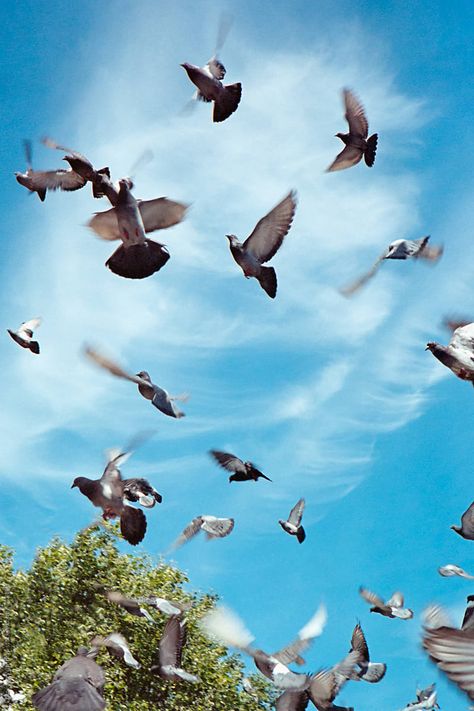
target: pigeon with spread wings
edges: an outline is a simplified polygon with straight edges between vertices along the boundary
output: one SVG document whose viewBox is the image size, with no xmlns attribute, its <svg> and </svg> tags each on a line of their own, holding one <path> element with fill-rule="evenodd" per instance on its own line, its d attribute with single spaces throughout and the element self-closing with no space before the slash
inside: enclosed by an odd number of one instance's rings
<svg viewBox="0 0 474 711">
<path fill-rule="evenodd" d="M 261 218 L 248 238 L 242 243 L 232 234 L 226 235 L 229 241 L 230 250 L 235 261 L 241 268 L 246 278 L 254 277 L 258 280 L 261 286 L 272 299 L 276 296 L 277 288 L 277 282 L 276 273 L 273 267 L 262 266 L 274 256 L 279 249 L 292 224 L 296 208 L 296 192 L 292 191 L 275 206 L 268 214 Z"/>
<path fill-rule="evenodd" d="M 228 536 L 232 531 L 234 527 L 234 518 L 221 518 L 211 515 L 201 515 L 196 517 L 188 524 L 180 535 L 172 545 L 171 549 L 176 550 L 197 535 L 201 530 L 205 532 L 208 540 L 215 538 L 222 538 Z"/>
<path fill-rule="evenodd" d="M 41 318 L 35 318 L 25 322 L 24 321 L 16 331 L 9 329 L 7 331 L 11 337 L 17 344 L 26 349 L 28 349 L 35 354 L 40 354 L 40 347 L 38 341 L 33 340 L 34 331 L 41 325 Z"/>
<path fill-rule="evenodd" d="M 299 543 L 301 543 L 306 539 L 306 534 L 301 522 L 305 506 L 305 499 L 301 497 L 291 510 L 287 520 L 280 519 L 279 522 L 284 531 L 296 537 Z"/>
<path fill-rule="evenodd" d="M 440 362 L 448 368 L 459 378 L 463 380 L 469 381 L 474 385 L 474 322 L 455 328 L 448 346 L 444 346 L 435 342 L 428 342 L 426 349 L 430 351 Z"/>
<path fill-rule="evenodd" d="M 339 132 L 335 135 L 346 145 L 326 171 L 331 172 L 342 170 L 353 166 L 360 162 L 363 156 L 367 166 L 372 167 L 374 163 L 377 148 L 378 134 L 376 133 L 368 138 L 368 122 L 363 107 L 353 93 L 348 89 L 343 89 L 343 97 L 345 108 L 345 118 L 349 125 L 349 132 L 345 134 Z"/>
<path fill-rule="evenodd" d="M 404 598 L 401 592 L 395 592 L 387 602 L 384 602 L 382 598 L 369 590 L 362 587 L 359 587 L 359 592 L 363 599 L 371 605 L 371 612 L 378 613 L 389 618 L 410 619 L 413 617 L 413 611 L 403 607 L 404 603 Z"/>
<path fill-rule="evenodd" d="M 61 190 L 66 191 L 75 191 L 85 186 L 86 180 L 73 169 L 62 169 L 42 171 L 32 169 L 32 152 L 31 141 L 24 141 L 27 164 L 27 169 L 25 173 L 16 172 L 15 175 L 17 182 L 28 189 L 32 193 L 36 192 L 41 201 L 45 200 L 47 191 Z"/>
<path fill-rule="evenodd" d="M 175 405 L 175 401 L 186 401 L 189 396 L 184 394 L 173 396 L 166 391 L 152 382 L 149 374 L 145 371 L 141 371 L 134 375 L 129 373 L 124 370 L 115 362 L 105 357 L 93 348 L 86 346 L 84 350 L 86 356 L 102 368 L 117 377 L 125 379 L 136 384 L 140 393 L 145 399 L 150 400 L 153 405 L 164 414 L 177 419 L 184 417 L 185 413 L 179 410 L 179 408 Z"/>
<path fill-rule="evenodd" d="M 140 668 L 140 664 L 133 656 L 131 652 L 127 641 L 123 635 L 119 633 L 110 633 L 107 637 L 97 636 L 91 640 L 91 647 L 98 650 L 103 646 L 108 650 L 110 654 L 124 661 L 126 665 L 138 669 Z"/>
<path fill-rule="evenodd" d="M 474 502 L 472 502 L 468 509 L 464 512 L 461 518 L 461 526 L 456 525 L 452 525 L 451 528 L 463 538 L 469 540 L 474 540 Z"/>
<path fill-rule="evenodd" d="M 272 480 L 255 467 L 251 461 L 243 461 L 233 454 L 217 450 L 210 450 L 210 453 L 221 467 L 232 473 L 229 477 L 229 482 L 236 481 L 248 481 L 252 480 L 256 482 L 260 477 L 270 481 Z"/>
<path fill-rule="evenodd" d="M 439 567 L 438 570 L 439 574 L 444 577 L 451 577 L 455 576 L 460 577 L 467 579 L 474 579 L 474 576 L 468 573 L 463 569 L 461 567 L 454 564 L 448 564 Z"/>
<path fill-rule="evenodd" d="M 171 616 L 167 622 L 164 628 L 163 634 L 159 644 L 158 655 L 158 664 L 154 665 L 149 669 L 152 671 L 157 671 L 160 677 L 173 681 L 186 681 L 195 683 L 200 681 L 199 677 L 184 670 L 181 666 L 183 649 L 186 643 L 187 631 L 186 621 L 178 616 Z"/>
<path fill-rule="evenodd" d="M 372 683 L 378 683 L 385 675 L 387 667 L 385 663 L 380 663 L 370 662 L 370 657 L 367 642 L 363 631 L 359 623 L 354 628 L 351 640 L 351 652 L 355 650 L 359 653 L 360 657 L 357 664 L 359 668 L 353 678 L 357 680 L 363 680 Z"/>
</svg>

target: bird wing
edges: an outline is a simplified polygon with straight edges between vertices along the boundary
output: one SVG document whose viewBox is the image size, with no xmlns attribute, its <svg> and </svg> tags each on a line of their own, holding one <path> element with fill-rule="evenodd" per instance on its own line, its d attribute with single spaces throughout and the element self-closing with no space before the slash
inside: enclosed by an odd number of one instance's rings
<svg viewBox="0 0 474 711">
<path fill-rule="evenodd" d="M 55 190 L 74 191 L 81 188 L 86 184 L 86 180 L 74 171 L 70 169 L 60 169 L 48 171 L 31 171 L 28 176 L 29 180 L 28 188 L 33 191 L 44 190 Z"/>
<path fill-rule="evenodd" d="M 369 281 L 376 274 L 381 263 L 384 260 L 386 252 L 376 260 L 370 270 L 364 274 L 355 281 L 345 287 L 341 288 L 340 291 L 341 294 L 347 297 L 351 296 Z"/>
<path fill-rule="evenodd" d="M 349 125 L 349 133 L 360 138 L 366 139 L 368 135 L 368 122 L 362 105 L 352 92 L 350 89 L 344 89 L 343 94 L 345 109 L 345 118 Z"/>
<path fill-rule="evenodd" d="M 91 347 L 85 346 L 84 351 L 85 355 L 99 366 L 113 375 L 130 381 L 136 384 L 150 387 L 150 383 L 135 375 L 130 374 L 124 370 L 115 362 L 107 358 Z"/>
<path fill-rule="evenodd" d="M 88 164 L 92 167 L 92 165 L 86 157 L 80 153 L 74 150 L 59 144 L 49 137 L 44 136 L 41 141 L 44 145 L 49 148 L 63 151 L 67 153 L 71 156 L 80 160 Z"/>
<path fill-rule="evenodd" d="M 287 520 L 290 523 L 296 526 L 299 526 L 301 522 L 305 506 L 305 499 L 301 497 L 295 505 L 291 510 Z"/>
<path fill-rule="evenodd" d="M 162 637 L 159 643 L 159 662 L 162 667 L 166 666 L 179 667 L 181 662 L 182 650 L 185 642 L 186 634 L 186 626 L 184 621 L 177 616 L 174 616 L 169 618 L 165 625 Z"/>
<path fill-rule="evenodd" d="M 18 330 L 18 335 L 24 338 L 25 332 L 29 330 L 33 332 L 41 325 L 41 318 L 37 317 L 29 320 L 21 324 Z"/>
<path fill-rule="evenodd" d="M 172 546 L 172 549 L 176 550 L 194 537 L 201 529 L 203 521 L 202 516 L 197 516 L 187 525 L 180 535 L 175 541 Z"/>
<path fill-rule="evenodd" d="M 213 77 L 219 81 L 222 81 L 226 73 L 225 67 L 221 61 L 216 57 L 218 56 L 214 56 L 210 59 L 209 59 L 205 67 Z"/>
<path fill-rule="evenodd" d="M 204 615 L 199 624 L 204 633 L 209 637 L 217 640 L 224 645 L 234 647 L 250 653 L 250 645 L 254 639 L 253 635 L 245 626 L 242 620 L 235 612 L 224 606 L 221 605 L 212 609 Z"/>
<path fill-rule="evenodd" d="M 308 690 L 309 696 L 311 700 L 317 708 L 321 707 L 324 709 L 329 708 L 337 693 L 337 684 L 333 672 L 329 670 L 322 670 L 312 675 Z"/>
<path fill-rule="evenodd" d="M 443 326 L 445 327 L 453 333 L 459 328 L 462 328 L 471 324 L 472 320 L 462 319 L 458 317 L 451 316 L 443 319 Z"/>
<path fill-rule="evenodd" d="M 352 650 L 346 657 L 335 665 L 331 670 L 334 676 L 336 688 L 336 695 L 337 695 L 346 682 L 350 679 L 354 677 L 355 668 L 361 660 L 360 651 Z"/>
<path fill-rule="evenodd" d="M 349 168 L 357 164 L 362 158 L 363 150 L 352 145 L 347 145 L 336 157 L 332 164 L 326 169 L 326 172 L 333 172 Z"/>
<path fill-rule="evenodd" d="M 129 666 L 131 666 L 137 669 L 140 668 L 140 664 L 132 655 L 127 641 L 123 635 L 119 633 L 111 633 L 103 640 L 102 645 L 108 648 L 111 653 L 124 661 Z"/>
<path fill-rule="evenodd" d="M 210 453 L 221 467 L 231 472 L 239 472 L 246 473 L 246 469 L 244 464 L 242 460 L 235 455 L 225 452 L 217 450 L 210 450 Z"/>
<path fill-rule="evenodd" d="M 221 538 L 228 536 L 232 531 L 234 527 L 234 519 L 230 518 L 219 518 L 210 521 L 203 517 L 202 528 L 207 534 L 208 539 L 216 537 Z"/>
<path fill-rule="evenodd" d="M 158 386 L 154 385 L 154 393 L 151 403 L 158 409 L 165 414 L 178 419 L 184 417 L 185 413 L 176 406 L 174 402 L 175 398 L 171 398 L 167 392 Z"/>
<path fill-rule="evenodd" d="M 452 622 L 450 617 L 442 607 L 438 605 L 430 605 L 423 611 L 423 624 L 426 629 L 438 629 L 445 626 L 447 628 L 452 627 Z"/>
<path fill-rule="evenodd" d="M 165 197 L 158 198 L 146 201 L 138 201 L 138 206 L 143 222 L 146 233 L 170 227 L 182 221 L 190 205 L 170 200 Z"/>
<path fill-rule="evenodd" d="M 470 699 L 474 700 L 474 637 L 467 635 L 465 631 L 446 627 L 435 629 L 425 629 L 422 641 L 423 646 L 433 661 L 437 664 L 438 668 L 446 674 L 450 680 L 457 684 L 459 688 L 466 692 Z"/>
<path fill-rule="evenodd" d="M 404 597 L 402 593 L 398 591 L 394 593 L 393 594 L 389 600 L 387 600 L 386 605 L 390 607 L 401 608 L 403 607 L 404 603 Z"/>
<path fill-rule="evenodd" d="M 474 535 L 474 502 L 472 502 L 468 509 L 464 512 L 461 518 L 462 530 L 469 535 Z"/>
<path fill-rule="evenodd" d="M 297 638 L 287 645 L 278 651 L 272 654 L 272 657 L 286 665 L 296 662 L 298 664 L 304 664 L 304 659 L 301 658 L 301 653 L 307 649 L 310 645 L 312 639 L 303 639 Z"/>
<path fill-rule="evenodd" d="M 265 216 L 259 220 L 252 233 L 243 244 L 243 249 L 252 253 L 260 263 L 264 263 L 268 261 L 273 257 L 280 247 L 291 226 L 294 217 L 296 206 L 296 192 L 292 191 Z"/>
<path fill-rule="evenodd" d="M 469 324 L 456 328 L 453 334 L 449 344 L 450 346 L 455 348 L 464 349 L 472 351 L 474 356 L 474 323 L 469 323 Z"/>
<path fill-rule="evenodd" d="M 363 599 L 370 604 L 376 607 L 385 608 L 385 602 L 377 595 L 371 591 L 360 586 L 359 592 Z"/>
<path fill-rule="evenodd" d="M 351 651 L 355 650 L 359 652 L 363 661 L 367 663 L 371 660 L 370 659 L 368 647 L 364 633 L 359 623 L 358 622 L 353 631 L 351 641 Z"/>
<path fill-rule="evenodd" d="M 275 707 L 276 711 L 305 711 L 309 702 L 309 697 L 306 691 L 296 691 L 286 690 L 283 694 L 278 697 L 275 702 Z"/>
<path fill-rule="evenodd" d="M 101 239 L 111 241 L 120 239 L 120 232 L 117 217 L 116 208 L 113 207 L 105 211 L 96 212 L 86 225 L 95 232 Z"/>
</svg>

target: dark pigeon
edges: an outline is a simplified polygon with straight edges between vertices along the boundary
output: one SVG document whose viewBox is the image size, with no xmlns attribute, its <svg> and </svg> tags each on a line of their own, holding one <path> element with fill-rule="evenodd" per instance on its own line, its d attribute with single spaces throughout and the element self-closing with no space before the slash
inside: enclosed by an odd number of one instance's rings
<svg viewBox="0 0 474 711">
<path fill-rule="evenodd" d="M 251 461 L 243 461 L 236 456 L 232 454 L 217 450 L 210 450 L 210 453 L 221 467 L 233 473 L 229 478 L 229 482 L 236 481 L 248 481 L 252 480 L 256 482 L 259 478 L 263 478 L 269 481 L 272 481 L 268 477 L 255 467 Z"/>
<path fill-rule="evenodd" d="M 390 618 L 409 619 L 413 618 L 413 611 L 407 608 L 403 608 L 404 602 L 404 598 L 401 592 L 395 592 L 387 602 L 384 602 L 379 596 L 367 589 L 360 587 L 359 592 L 363 599 L 372 606 L 370 611 Z"/>
<path fill-rule="evenodd" d="M 337 132 L 336 136 L 342 140 L 345 145 L 344 149 L 336 158 L 326 171 L 331 172 L 345 169 L 353 166 L 360 162 L 363 156 L 367 166 L 372 167 L 374 163 L 377 148 L 378 138 L 378 134 L 375 133 L 368 138 L 368 122 L 363 107 L 353 93 L 347 89 L 343 89 L 343 97 L 345 108 L 345 118 L 349 125 L 349 132 L 345 134 Z"/>
<path fill-rule="evenodd" d="M 233 235 L 226 235 L 229 241 L 230 250 L 234 259 L 241 268 L 246 278 L 255 277 L 265 291 L 271 298 L 275 298 L 277 290 L 277 282 L 276 273 L 273 267 L 261 266 L 271 260 L 279 249 L 292 224 L 296 208 L 296 191 L 291 191 L 286 197 L 258 222 L 250 236 L 242 243 Z"/>
<path fill-rule="evenodd" d="M 285 532 L 295 536 L 300 544 L 306 539 L 305 531 L 301 523 L 302 518 L 305 506 L 305 499 L 301 497 L 291 510 L 287 520 L 279 520 L 279 523 Z"/>
<path fill-rule="evenodd" d="M 62 169 L 43 171 L 37 171 L 32 168 L 32 150 L 30 141 L 24 141 L 27 164 L 27 171 L 24 173 L 16 172 L 15 176 L 18 183 L 27 188 L 31 193 L 36 192 L 41 201 L 44 201 L 48 190 L 52 190 L 75 191 L 85 186 L 86 180 L 73 170 Z"/>
<path fill-rule="evenodd" d="M 41 325 L 41 318 L 35 318 L 21 324 L 17 331 L 7 329 L 7 331 L 11 337 L 17 344 L 26 349 L 28 349 L 35 354 L 40 354 L 40 347 L 38 341 L 33 339 L 34 331 Z"/>
<path fill-rule="evenodd" d="M 183 649 L 186 643 L 187 629 L 185 620 L 178 616 L 171 616 L 167 622 L 164 628 L 163 634 L 159 644 L 158 655 L 158 664 L 152 666 L 150 671 L 157 671 L 162 678 L 172 681 L 177 681 L 200 682 L 199 677 L 184 670 L 181 666 Z"/>
<path fill-rule="evenodd" d="M 156 503 L 162 503 L 163 498 L 159 492 L 144 478 L 130 478 L 123 481 L 123 495 L 128 501 L 135 502 L 139 502 L 142 507 L 149 508 L 154 507 Z"/>
</svg>

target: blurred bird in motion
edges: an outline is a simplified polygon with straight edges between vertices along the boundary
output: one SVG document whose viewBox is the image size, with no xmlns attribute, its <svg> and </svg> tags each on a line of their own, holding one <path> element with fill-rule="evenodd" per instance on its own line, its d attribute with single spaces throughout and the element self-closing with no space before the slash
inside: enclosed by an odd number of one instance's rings
<svg viewBox="0 0 474 711">
<path fill-rule="evenodd" d="M 345 118 L 349 125 L 349 132 L 345 134 L 339 132 L 335 135 L 342 140 L 345 145 L 344 149 L 337 156 L 333 163 L 328 167 L 326 172 L 332 172 L 342 170 L 353 166 L 360 162 L 363 156 L 367 166 L 372 167 L 374 163 L 377 148 L 378 138 L 377 132 L 368 138 L 368 122 L 363 107 L 350 89 L 343 89 L 343 98 L 345 109 Z"/>
</svg>

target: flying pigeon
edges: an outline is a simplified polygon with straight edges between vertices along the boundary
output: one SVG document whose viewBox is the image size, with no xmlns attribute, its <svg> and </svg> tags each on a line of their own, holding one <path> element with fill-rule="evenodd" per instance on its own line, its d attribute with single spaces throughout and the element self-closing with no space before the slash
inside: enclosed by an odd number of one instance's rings
<svg viewBox="0 0 474 711">
<path fill-rule="evenodd" d="M 181 222 L 188 208 L 187 205 L 162 198 L 145 201 L 136 200 L 131 191 L 131 181 L 125 178 L 119 181 L 119 189 L 115 206 L 104 212 L 96 213 L 87 225 L 103 240 L 122 240 L 122 244 L 107 260 L 106 265 L 113 273 L 126 278 L 137 279 L 146 278 L 162 268 L 168 260 L 170 255 L 165 246 L 146 237 L 147 233 L 160 229 L 164 229 Z"/>
<path fill-rule="evenodd" d="M 138 385 L 138 389 L 140 393 L 145 399 L 150 400 L 155 407 L 168 416 L 179 419 L 185 416 L 185 413 L 179 410 L 174 401 L 184 401 L 188 399 L 187 395 L 181 395 L 171 396 L 167 391 L 152 383 L 150 376 L 146 371 L 141 371 L 135 375 L 131 375 L 125 371 L 117 364 L 90 347 L 86 346 L 84 351 L 86 356 L 113 375 L 130 381 Z"/>
<path fill-rule="evenodd" d="M 30 141 L 24 141 L 24 145 L 27 164 L 27 169 L 25 173 L 15 172 L 16 181 L 28 189 L 31 193 L 36 192 L 41 201 L 44 201 L 48 190 L 55 190 L 74 191 L 80 189 L 86 184 L 86 180 L 72 169 L 64 169 L 41 171 L 32 169 L 32 150 Z"/>
<path fill-rule="evenodd" d="M 139 502 L 140 505 L 146 508 L 153 508 L 156 503 L 162 503 L 162 496 L 145 478 L 131 478 L 123 481 L 123 495 L 128 501 L 135 502 Z"/>
<path fill-rule="evenodd" d="M 423 690 L 417 689 L 416 693 L 417 699 L 415 701 L 408 703 L 402 711 L 433 711 L 440 708 L 437 702 L 437 693 L 435 689 L 435 683 Z"/>
<path fill-rule="evenodd" d="M 448 577 L 457 576 L 462 577 L 468 579 L 474 579 L 474 576 L 468 573 L 460 567 L 456 565 L 452 564 L 448 564 L 440 567 L 438 569 L 439 574 L 444 577 Z"/>
<path fill-rule="evenodd" d="M 68 660 L 57 670 L 50 685 L 36 692 L 32 698 L 33 705 L 41 711 L 99 711 L 105 708 L 106 704 L 103 698 L 102 693 L 105 680 L 104 674 L 101 668 L 91 657 L 96 655 L 97 650 L 89 651 L 84 647 L 80 647 L 76 655 Z"/>
<path fill-rule="evenodd" d="M 97 650 L 102 646 L 106 647 L 112 655 L 124 661 L 127 666 L 130 666 L 136 669 L 140 669 L 140 664 L 132 655 L 127 641 L 123 635 L 119 633 L 110 633 L 107 637 L 97 636 L 91 640 L 91 645 L 93 649 L 96 648 Z"/>
<path fill-rule="evenodd" d="M 277 282 L 276 273 L 273 267 L 261 266 L 271 260 L 279 249 L 292 224 L 296 208 L 296 192 L 292 191 L 257 223 L 253 231 L 243 244 L 233 234 L 226 235 L 229 241 L 230 250 L 234 259 L 241 268 L 246 278 L 255 277 L 265 291 L 271 298 L 275 298 L 277 290 Z"/>
<path fill-rule="evenodd" d="M 279 523 L 285 532 L 286 532 L 297 537 L 298 542 L 301 543 L 305 540 L 306 536 L 305 531 L 301 523 L 302 518 L 305 506 L 305 499 L 301 497 L 291 510 L 287 520 L 279 520 Z"/>
<path fill-rule="evenodd" d="M 360 586 L 359 591 L 364 600 L 372 606 L 370 611 L 377 613 L 390 618 L 411 619 L 413 616 L 413 611 L 407 608 L 403 608 L 404 602 L 404 598 L 401 592 L 395 592 L 392 596 L 386 603 L 378 596 L 374 593 Z"/>
<path fill-rule="evenodd" d="M 432 660 L 448 677 L 452 681 L 467 694 L 470 699 L 474 701 L 474 596 L 470 594 L 467 598 L 468 603 L 462 624 L 461 629 L 452 627 L 446 618 L 446 613 L 438 606 L 433 606 L 427 609 L 424 614 L 425 623 L 422 641 L 423 646 Z"/>
<path fill-rule="evenodd" d="M 470 381 L 474 386 L 474 323 L 470 323 L 455 329 L 448 346 L 443 346 L 435 342 L 429 342 L 426 347 L 426 350 L 430 350 L 434 356 L 453 372 L 459 379 Z"/>
<path fill-rule="evenodd" d="M 118 591 L 107 591 L 106 596 L 109 601 L 120 606 L 130 614 L 139 617 L 144 617 L 150 622 L 154 624 L 155 621 L 145 608 L 141 606 L 141 602 L 136 599 L 128 598 Z"/>
<path fill-rule="evenodd" d="M 178 616 L 192 608 L 192 602 L 183 602 L 172 600 L 171 601 L 155 595 L 150 596 L 137 599 L 137 602 L 142 605 L 148 605 L 158 610 L 168 616 Z"/>
<path fill-rule="evenodd" d="M 8 329 L 7 330 L 12 339 L 22 347 L 28 349 L 35 354 L 40 354 L 40 349 L 38 341 L 33 340 L 33 333 L 41 325 L 41 318 L 35 318 L 21 324 L 17 331 L 15 331 Z"/>
<path fill-rule="evenodd" d="M 168 620 L 164 628 L 163 634 L 159 644 L 158 655 L 158 664 L 152 666 L 150 671 L 157 671 L 161 678 L 173 681 L 186 681 L 195 683 L 200 681 L 199 677 L 186 671 L 181 667 L 183 647 L 185 646 L 187 633 L 186 622 L 181 618 L 177 616 L 172 616 Z"/>
<path fill-rule="evenodd" d="M 206 538 L 209 540 L 213 538 L 222 538 L 228 536 L 232 531 L 234 527 L 234 518 L 221 518 L 211 515 L 201 515 L 194 518 L 186 527 L 176 540 L 172 546 L 172 550 L 175 550 L 190 540 L 202 530 L 206 533 Z"/>
<path fill-rule="evenodd" d="M 461 526 L 456 525 L 452 525 L 451 528 L 462 537 L 468 540 L 474 540 L 474 502 L 472 502 L 468 509 L 464 513 L 461 518 Z"/>
<path fill-rule="evenodd" d="M 349 125 L 349 132 L 345 134 L 339 132 L 335 135 L 342 140 L 345 145 L 344 149 L 337 156 L 326 172 L 332 172 L 349 168 L 360 162 L 363 156 L 367 166 L 372 167 L 374 163 L 377 148 L 378 134 L 376 133 L 372 135 L 368 138 L 368 122 L 362 105 L 350 90 L 344 88 L 343 95 L 345 110 L 345 118 Z"/>
<path fill-rule="evenodd" d="M 426 236 L 418 240 L 406 240 L 402 239 L 396 240 L 389 245 L 387 249 L 376 261 L 368 272 L 351 284 L 341 289 L 339 292 L 345 296 L 351 296 L 369 281 L 376 273 L 379 267 L 384 260 L 394 259 L 399 260 L 405 260 L 410 258 L 423 259 L 427 261 L 436 262 L 443 254 L 443 246 L 433 247 L 427 246 L 430 236 Z"/>
<path fill-rule="evenodd" d="M 369 650 L 364 633 L 359 623 L 354 628 L 351 640 L 351 651 L 358 651 L 360 656 L 357 664 L 359 668 L 356 672 L 353 678 L 356 680 L 363 680 L 372 683 L 378 683 L 385 675 L 387 666 L 383 663 L 376 663 L 370 662 Z"/>
<path fill-rule="evenodd" d="M 228 471 L 233 472 L 231 476 L 229 476 L 229 482 L 236 481 L 246 481 L 253 480 L 256 482 L 259 478 L 263 478 L 269 481 L 272 481 L 267 476 L 260 471 L 249 461 L 243 461 L 236 456 L 232 454 L 217 450 L 210 450 L 210 453 L 215 459 L 220 466 Z"/>
<path fill-rule="evenodd" d="M 120 529 L 123 537 L 132 545 L 136 545 L 143 540 L 147 526 L 146 518 L 142 511 L 129 505 L 124 497 L 123 490 L 124 483 L 118 466 L 129 453 L 122 453 L 108 460 L 103 474 L 100 479 L 93 480 L 86 477 L 75 477 L 71 489 L 76 487 L 97 507 L 102 508 L 103 512 L 102 516 L 104 520 L 120 517 Z"/>
</svg>

